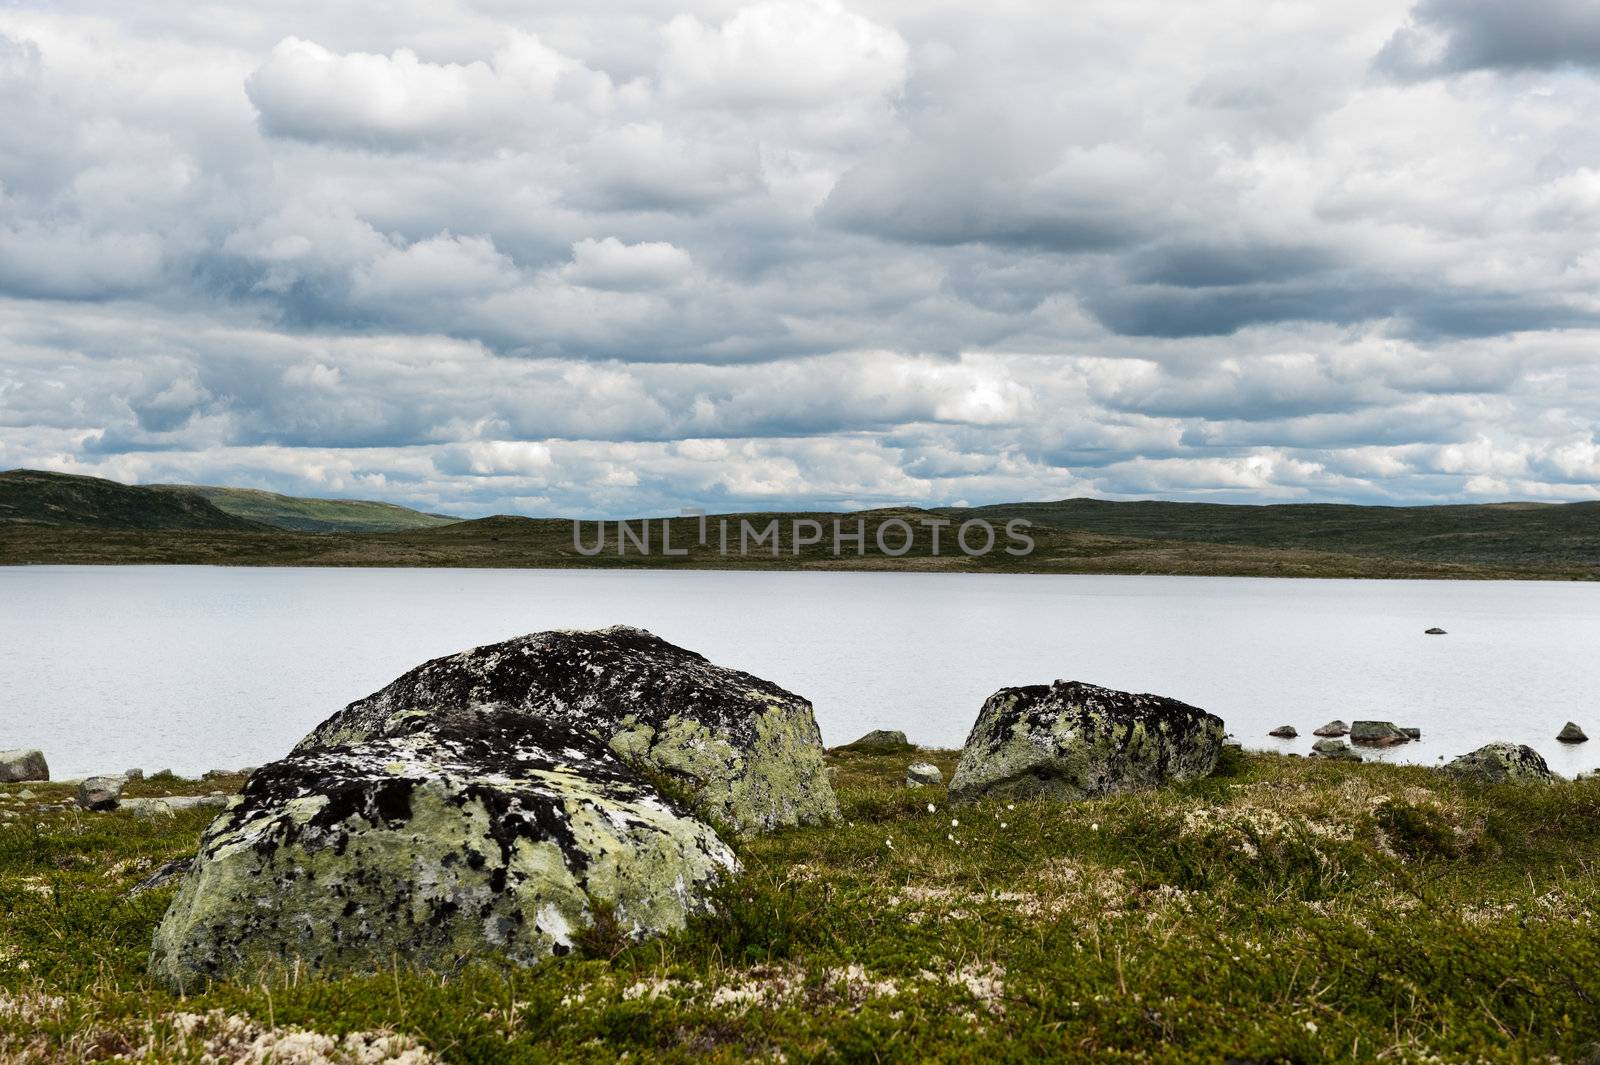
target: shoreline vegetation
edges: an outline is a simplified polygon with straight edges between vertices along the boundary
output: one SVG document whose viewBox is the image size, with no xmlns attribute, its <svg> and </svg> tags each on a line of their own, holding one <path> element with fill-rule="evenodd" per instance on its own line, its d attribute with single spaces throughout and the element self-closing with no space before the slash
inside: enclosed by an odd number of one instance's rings
<svg viewBox="0 0 1600 1065">
<path fill-rule="evenodd" d="M 658 546 L 663 526 L 680 554 L 644 553 L 608 519 L 605 551 L 587 556 L 577 547 L 595 544 L 597 522 L 561 519 L 502 516 L 464 520 L 369 501 L 307 500 L 232 489 L 124 485 L 99 479 L 28 471 L 0 472 L 0 564 L 535 568 L 711 569 L 1259 576 L 1342 578 L 1600 580 L 1600 503 L 1384 507 L 1311 504 L 1260 506 L 1077 499 L 964 508 L 890 508 L 853 512 L 767 512 L 633 520 L 627 523 L 635 536 L 648 524 Z M 908 553 L 896 556 L 881 549 L 878 534 L 886 524 L 924 530 L 946 521 L 942 553 L 933 554 L 928 533 L 920 531 Z M 951 544 L 961 523 L 986 521 L 998 534 L 997 549 L 972 557 Z M 761 529 L 776 521 L 782 541 L 776 557 L 765 543 L 738 553 L 740 523 Z M 714 530 L 725 520 L 734 528 L 731 551 L 722 553 L 715 532 L 699 543 L 702 520 Z M 1034 548 L 1024 556 L 1007 552 L 1013 528 L 1024 528 Z M 831 536 L 836 522 L 845 526 L 845 540 L 837 554 Z M 813 526 L 825 530 L 817 542 L 795 546 Z M 890 529 L 885 542 L 898 546 L 902 535 Z"/>
<path fill-rule="evenodd" d="M 22 1062 L 264 1060 L 299 1062 L 569 1061 L 1036 1060 L 1056 1056 L 1146 1062 L 1387 1060 L 1403 1062 L 1589 1061 L 1600 1026 L 1599 911 L 1600 779 L 1531 786 L 1474 784 L 1425 767 L 1353 763 L 1228 750 L 1211 777 L 1079 803 L 993 800 L 951 809 L 942 786 L 904 787 L 907 762 L 931 762 L 949 779 L 958 751 L 836 749 L 826 754 L 844 821 L 738 841 L 744 874 L 717 899 L 718 911 L 675 933 L 637 945 L 597 927 L 572 954 L 527 971 L 490 962 L 448 975 L 411 970 L 402 958 L 372 975 L 213 986 L 179 997 L 146 975 L 152 934 L 175 888 L 134 889 L 168 862 L 192 856 L 213 809 L 155 817 L 76 810 L 66 782 L 0 785 L 0 1057 Z M 239 789 L 243 777 L 193 781 L 157 777 L 128 784 L 129 797 Z"/>
</svg>

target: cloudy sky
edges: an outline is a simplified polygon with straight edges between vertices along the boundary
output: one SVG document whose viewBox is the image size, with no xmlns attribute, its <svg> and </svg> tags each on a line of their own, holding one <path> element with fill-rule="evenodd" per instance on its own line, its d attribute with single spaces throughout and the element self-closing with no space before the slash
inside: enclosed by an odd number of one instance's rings
<svg viewBox="0 0 1600 1065">
<path fill-rule="evenodd" d="M 0 465 L 383 498 L 462 513 L 610 516 L 700 505 L 721 509 L 975 503 L 1070 497 L 1409 502 L 1600 497 L 1600 0 L 1284 0 L 984 0 L 706 0 L 204 3 L 0 3 Z"/>
</svg>

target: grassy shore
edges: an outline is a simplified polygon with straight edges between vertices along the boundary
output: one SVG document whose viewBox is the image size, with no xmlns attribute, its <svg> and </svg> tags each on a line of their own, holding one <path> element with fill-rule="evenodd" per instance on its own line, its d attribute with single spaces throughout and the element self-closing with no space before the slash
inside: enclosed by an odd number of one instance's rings
<svg viewBox="0 0 1600 1065">
<path fill-rule="evenodd" d="M 408 971 L 403 960 L 361 979 L 294 979 L 275 986 L 222 986 L 180 1001 L 145 979 L 147 945 L 173 888 L 126 896 L 156 866 L 192 852 L 209 812 L 150 822 L 125 813 L 38 812 L 70 794 L 61 784 L 1 787 L 0 849 L 0 1059 L 57 1063 L 119 1056 L 154 1061 L 234 1060 L 258 1050 L 276 1062 L 721 1060 L 1036 1061 L 1046 1057 L 1149 1062 L 1466 1062 L 1587 1061 L 1600 1026 L 1600 780 L 1518 788 L 1466 785 L 1423 767 L 1321 763 L 1273 755 L 1230 753 L 1215 777 L 1166 790 L 1078 804 L 996 803 L 949 810 L 941 788 L 909 791 L 899 784 L 909 755 L 830 754 L 847 822 L 839 827 L 789 831 L 741 845 L 746 874 L 719 899 L 719 914 L 665 939 L 632 946 L 601 930 L 587 935 L 580 953 L 529 972 L 493 965 L 448 976 Z M 129 795 L 236 788 L 234 781 L 136 783 Z M 931 756 L 949 774 L 955 754 Z"/>
</svg>

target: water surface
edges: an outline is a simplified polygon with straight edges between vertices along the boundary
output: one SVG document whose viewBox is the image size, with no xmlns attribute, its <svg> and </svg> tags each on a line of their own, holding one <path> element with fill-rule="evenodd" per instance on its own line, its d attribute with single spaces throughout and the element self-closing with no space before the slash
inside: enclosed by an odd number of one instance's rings
<svg viewBox="0 0 1600 1065">
<path fill-rule="evenodd" d="M 58 778 L 137 767 L 192 773 L 271 761 L 332 712 L 431 657 L 537 630 L 633 623 L 726 664 L 767 677 L 813 700 L 826 743 L 845 743 L 871 728 L 898 728 L 926 746 L 960 746 L 984 698 L 1000 687 L 1065 678 L 1172 696 L 1216 712 L 1247 746 L 1308 752 L 1311 730 L 1331 718 L 1378 718 L 1423 728 L 1424 739 L 1380 757 L 1432 764 L 1497 739 L 1529 743 L 1565 776 L 1600 765 L 1600 585 L 1545 582 L 1356 581 L 1113 576 L 487 570 L 375 570 L 179 567 L 0 567 L 0 747 L 40 746 Z M 1552 738 L 1569 718 L 1598 738 L 1568 748 Z M 1264 733 L 1287 722 L 1303 733 L 1298 741 L 1274 742 Z M 1450 635 L 1424 636 L 1436 624 Z"/>
</svg>

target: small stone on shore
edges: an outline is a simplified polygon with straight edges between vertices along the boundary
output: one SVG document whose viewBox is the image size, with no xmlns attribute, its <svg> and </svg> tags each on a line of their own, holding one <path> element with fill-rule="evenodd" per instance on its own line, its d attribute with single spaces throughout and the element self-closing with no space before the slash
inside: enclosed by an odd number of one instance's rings
<svg viewBox="0 0 1600 1065">
<path fill-rule="evenodd" d="M 917 788 L 942 784 L 944 779 L 941 770 L 931 763 L 923 762 L 916 762 L 907 767 L 905 785 L 909 788 Z"/>
</svg>

